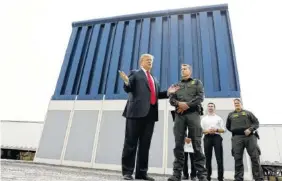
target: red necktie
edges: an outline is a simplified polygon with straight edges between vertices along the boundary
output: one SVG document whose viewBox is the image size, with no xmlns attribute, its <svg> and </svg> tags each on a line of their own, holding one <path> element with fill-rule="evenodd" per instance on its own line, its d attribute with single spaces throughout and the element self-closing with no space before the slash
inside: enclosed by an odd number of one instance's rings
<svg viewBox="0 0 282 181">
<path fill-rule="evenodd" d="M 150 102 L 153 106 L 156 102 L 156 97 L 154 88 L 154 84 L 151 76 L 149 72 L 147 70 L 147 77 L 149 85 L 149 86 L 151 93 Z"/>
</svg>

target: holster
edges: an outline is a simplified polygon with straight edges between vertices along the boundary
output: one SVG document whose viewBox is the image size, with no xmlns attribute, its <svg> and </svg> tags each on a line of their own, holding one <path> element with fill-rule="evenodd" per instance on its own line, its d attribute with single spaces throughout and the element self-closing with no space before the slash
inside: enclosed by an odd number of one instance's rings
<svg viewBox="0 0 282 181">
<path fill-rule="evenodd" d="M 255 131 L 253 134 L 258 138 L 256 139 L 260 139 L 260 137 L 258 133 L 258 131 Z"/>
</svg>

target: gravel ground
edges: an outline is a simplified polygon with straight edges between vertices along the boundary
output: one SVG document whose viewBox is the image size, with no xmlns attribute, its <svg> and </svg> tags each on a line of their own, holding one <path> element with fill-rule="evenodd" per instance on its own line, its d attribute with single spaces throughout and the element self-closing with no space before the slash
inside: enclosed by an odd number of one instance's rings
<svg viewBox="0 0 282 181">
<path fill-rule="evenodd" d="M 115 181 L 121 180 L 121 173 L 112 171 L 106 171 L 91 169 L 78 168 L 68 167 L 49 165 L 30 163 L 12 160 L 1 160 L 1 181 Z M 167 181 L 167 176 L 150 175 L 158 181 Z"/>
</svg>

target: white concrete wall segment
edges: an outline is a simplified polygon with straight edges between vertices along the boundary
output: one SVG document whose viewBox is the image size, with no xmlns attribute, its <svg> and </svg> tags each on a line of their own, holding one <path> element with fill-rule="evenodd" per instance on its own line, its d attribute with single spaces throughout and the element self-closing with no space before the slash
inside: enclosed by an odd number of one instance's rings
<svg viewBox="0 0 282 181">
<path fill-rule="evenodd" d="M 48 109 L 44 127 L 35 159 L 35 162 L 39 162 L 74 166 L 106 169 L 115 170 L 121 170 L 121 157 L 124 139 L 125 123 L 125 119 L 121 116 L 126 102 L 125 100 L 112 100 L 90 101 L 77 100 L 75 101 L 51 101 Z M 156 124 L 150 151 L 149 173 L 172 174 L 172 164 L 174 157 L 172 152 L 174 145 L 174 138 L 172 132 L 173 124 L 170 111 L 174 109 L 168 102 L 168 100 L 161 100 L 159 108 L 160 120 Z M 259 129 L 260 138 L 259 143 L 262 153 L 261 158 L 262 162 L 267 161 L 273 162 L 282 160 L 281 156 L 282 152 L 281 140 L 279 139 L 282 135 L 282 126 L 274 125 L 261 125 Z M 234 160 L 231 154 L 230 132 L 223 135 L 224 141 L 224 149 L 225 179 L 233 179 L 234 173 Z M 232 99 L 214 98 L 216 99 L 205 99 L 203 105 L 205 109 L 209 102 L 216 103 L 217 113 L 226 121 L 227 114 L 234 109 Z M 252 180 L 250 159 L 245 152 L 244 160 L 245 168 L 245 180 Z M 215 158 L 213 158 L 213 177 L 216 178 L 217 168 Z"/>
</svg>

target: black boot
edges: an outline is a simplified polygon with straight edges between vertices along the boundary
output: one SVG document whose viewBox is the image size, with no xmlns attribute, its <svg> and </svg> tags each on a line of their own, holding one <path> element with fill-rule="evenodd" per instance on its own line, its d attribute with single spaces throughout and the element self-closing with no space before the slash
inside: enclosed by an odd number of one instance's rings
<svg viewBox="0 0 282 181">
<path fill-rule="evenodd" d="M 188 175 L 184 175 L 182 178 L 182 180 L 189 180 L 189 176 Z"/>
<path fill-rule="evenodd" d="M 179 177 L 172 175 L 174 176 L 169 177 L 167 181 L 181 181 L 181 176 Z"/>
</svg>

